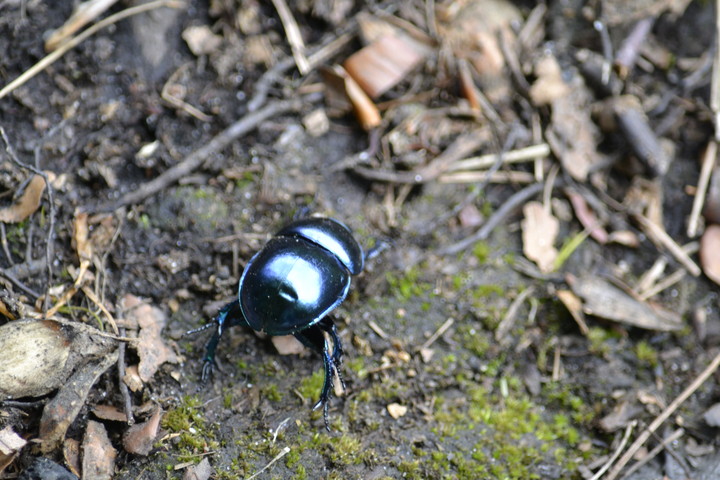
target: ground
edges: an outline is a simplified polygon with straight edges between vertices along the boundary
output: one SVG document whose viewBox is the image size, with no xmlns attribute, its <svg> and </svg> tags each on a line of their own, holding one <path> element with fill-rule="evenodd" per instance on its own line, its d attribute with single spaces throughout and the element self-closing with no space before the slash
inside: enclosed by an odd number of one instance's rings
<svg viewBox="0 0 720 480">
<path fill-rule="evenodd" d="M 272 2 L 217 0 L 143 12 L 99 31 L 0 100 L 0 124 L 19 163 L 8 153 L 0 157 L 2 206 L 16 203 L 32 174 L 27 165 L 54 174 L 52 212 L 47 194 L 30 217 L 3 224 L 0 263 L 4 302 L 38 314 L 57 302 L 78 277 L 77 218 L 86 218 L 92 247 L 86 285 L 119 320 L 126 295 L 138 296 L 168 317 L 161 341 L 181 357 L 165 364 L 130 398 L 141 422 L 156 404 L 165 412 L 157 438 L 147 456 L 123 451 L 124 422 L 101 420 L 118 455 L 113 478 L 182 478 L 184 469 L 207 458 L 216 478 L 247 478 L 267 466 L 256 478 L 500 478 L 587 478 L 607 461 L 634 419 L 631 441 L 700 374 L 717 352 L 719 328 L 717 286 L 704 275 L 688 275 L 650 298 L 681 320 L 679 328 L 641 328 L 599 315 L 583 315 L 586 331 L 557 293 L 573 291 L 588 305 L 574 279 L 601 278 L 630 292 L 659 258 L 673 271 L 687 268 L 644 230 L 627 197 L 641 182 L 658 187 L 663 228 L 680 246 L 694 240 L 685 233 L 703 150 L 713 134 L 709 95 L 714 12 L 708 2 L 693 2 L 675 14 L 667 2 L 635 2 L 621 12 L 622 2 L 551 1 L 540 11 L 534 2 L 492 2 L 487 11 L 512 10 L 514 32 L 538 12 L 540 25 L 525 41 L 519 70 L 501 61 L 499 80 L 482 88 L 499 119 L 489 120 L 472 109 L 472 96 L 459 89 L 460 51 L 447 28 L 433 34 L 438 43 L 395 87 L 376 100 L 383 115 L 378 146 L 353 113 L 336 116 L 317 66 L 302 76 L 293 64 L 287 34 Z M 323 381 L 320 358 L 309 352 L 281 355 L 271 340 L 239 326 L 227 332 L 218 351 L 221 368 L 206 384 L 200 381 L 206 333 L 182 335 L 211 321 L 219 308 L 234 297 L 244 263 L 285 223 L 308 212 L 342 220 L 366 250 L 381 241 L 390 245 L 354 279 L 348 298 L 333 314 L 346 350 L 342 370 L 347 389 L 330 401 L 330 432 L 325 431 L 321 411 L 311 411 Z M 483 140 L 460 158 L 523 148 L 543 140 L 551 131 L 590 164 L 584 178 L 554 145 L 544 162 L 502 168 L 528 174 L 557 175 L 557 182 L 529 199 L 548 200 L 560 225 L 555 247 L 568 257 L 543 272 L 524 255 L 522 201 L 488 234 L 455 251 L 451 247 L 474 233 L 528 182 L 459 183 L 444 177 L 403 181 L 406 172 L 420 172 L 464 134 L 475 132 Z M 425 7 L 436 5 L 438 26 L 447 21 L 462 33 L 469 27 L 451 14 L 465 7 L 471 20 L 484 2 L 346 2 L 303 1 L 289 7 L 311 52 L 349 32 L 350 39 L 322 65 L 338 64 L 363 46 L 356 29 L 362 13 L 396 20 L 392 25 L 433 33 Z M 602 20 L 612 46 L 621 44 L 637 21 L 651 14 L 655 18 L 642 61 L 625 81 L 622 94 L 639 99 L 648 125 L 675 150 L 668 165 L 653 165 L 616 126 L 607 126 L 603 114 L 621 92 L 594 88 L 585 55 L 603 58 L 603 36 L 591 21 Z M 716 379 L 711 375 L 646 444 L 647 451 L 680 427 L 684 435 L 629 478 L 709 476 L 716 459 L 715 433 L 702 416 L 717 400 Z M 0 1 L 0 85 L 6 85 L 45 55 L 42 38 L 72 15 L 72 3 Z M 564 81 L 583 97 L 563 106 L 579 119 L 569 127 L 556 117 L 560 104 L 539 102 L 531 88 L 543 74 L 536 66 L 543 55 L 556 58 Z M 65 437 L 81 441 L 97 404 L 123 406 L 114 365 L 95 384 Z M 612 232 L 628 232 L 638 244 L 600 242 L 578 218 L 573 190 L 606 206 L 604 224 Z M 211 151 L 166 184 L 138 198 L 130 197 L 219 138 L 236 122 L 258 114 L 266 116 Z M 42 404 L 14 405 L 0 405 L 0 426 L 10 426 L 25 439 L 37 438 Z M 81 291 L 65 301 L 56 315 L 109 330 L 97 303 Z M 215 43 L 199 52 L 189 48 L 189 27 L 209 27 Z M 27 446 L 2 475 L 19 473 L 41 453 Z M 308 114 L 331 114 L 328 129 L 313 130 Z M 127 365 L 138 364 L 139 354 L 131 345 L 125 354 Z M 50 283 L 44 261 L 48 239 L 52 245 Z M 64 464 L 62 446 L 43 455 Z M 391 175 L 384 179 L 362 172 L 368 167 Z M 132 2 L 121 2 L 102 16 L 122 11 Z M 653 52 L 669 56 L 665 64 Z"/>
</svg>

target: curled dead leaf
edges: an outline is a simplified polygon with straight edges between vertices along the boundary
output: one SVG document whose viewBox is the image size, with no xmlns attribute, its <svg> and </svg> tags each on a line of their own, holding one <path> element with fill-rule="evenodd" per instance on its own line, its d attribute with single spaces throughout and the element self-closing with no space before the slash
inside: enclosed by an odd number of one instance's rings
<svg viewBox="0 0 720 480">
<path fill-rule="evenodd" d="M 703 271 L 707 277 L 717 284 L 720 284 L 720 225 L 713 224 L 708 226 L 703 234 L 700 244 L 700 249 L 699 254 Z"/>
<path fill-rule="evenodd" d="M 82 446 L 83 453 L 82 458 L 82 469 L 83 479 L 102 480 L 111 480 L 114 473 L 115 460 L 117 456 L 117 452 L 112 445 L 108 436 L 106 429 L 102 423 L 90 420 L 87 425 L 86 431 Z"/>
<path fill-rule="evenodd" d="M 0 208 L 0 222 L 11 223 L 19 223 L 26 219 L 39 208 L 41 200 L 46 184 L 42 176 L 38 175 L 34 175 L 29 182 L 20 198 L 13 204 L 7 207 Z"/>
<path fill-rule="evenodd" d="M 123 438 L 123 446 L 127 452 L 145 456 L 149 454 L 152 449 L 153 445 L 158 433 L 162 416 L 162 409 L 158 407 L 153 414 L 147 421 L 133 425 L 128 429 Z"/>
</svg>

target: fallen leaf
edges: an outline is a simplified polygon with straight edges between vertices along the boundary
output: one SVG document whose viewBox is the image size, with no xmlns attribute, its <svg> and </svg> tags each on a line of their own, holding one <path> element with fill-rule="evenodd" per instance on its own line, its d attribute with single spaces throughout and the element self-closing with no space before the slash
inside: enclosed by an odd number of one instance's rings
<svg viewBox="0 0 720 480">
<path fill-rule="evenodd" d="M 28 442 L 25 440 L 16 433 L 11 426 L 6 426 L 4 429 L 0 430 L 0 474 L 8 466 L 12 463 L 15 457 L 19 452 Z"/>
<path fill-rule="evenodd" d="M 624 400 L 614 408 L 612 412 L 600 419 L 599 424 L 600 428 L 606 432 L 610 433 L 626 426 L 631 421 L 644 412 L 644 408 L 633 400 L 633 401 Z"/>
<path fill-rule="evenodd" d="M 683 325 L 681 318 L 678 314 L 646 302 L 638 300 L 604 280 L 596 276 L 576 277 L 569 274 L 566 279 L 575 294 L 583 300 L 583 311 L 587 314 L 619 322 L 630 326 L 659 331 L 673 331 L 681 329 Z"/>
<path fill-rule="evenodd" d="M 707 226 L 705 231 L 701 237 L 699 255 L 703 271 L 708 278 L 717 284 L 720 284 L 720 225 L 713 224 Z"/>
<path fill-rule="evenodd" d="M 70 471 L 76 476 L 81 477 L 81 445 L 79 440 L 70 438 L 66 438 L 63 444 L 63 455 L 65 463 Z"/>
<path fill-rule="evenodd" d="M 21 222 L 27 218 L 39 208 L 45 187 L 45 181 L 41 175 L 34 175 L 29 182 L 20 198 L 13 204 L 7 207 L 0 208 L 0 222 L 11 223 L 17 223 Z"/>
<path fill-rule="evenodd" d="M 179 359 L 172 348 L 165 343 L 161 333 L 167 321 L 167 317 L 161 309 L 136 299 L 128 299 L 133 295 L 125 295 L 125 305 L 136 305 L 127 311 L 126 316 L 134 318 L 140 328 L 137 341 L 135 345 L 140 359 L 138 367 L 138 373 L 142 381 L 146 383 L 151 379 L 159 367 L 165 362 L 178 363 Z"/>
<path fill-rule="evenodd" d="M 321 70 L 324 81 L 327 87 L 326 94 L 329 103 L 337 102 L 342 98 L 351 105 L 357 118 L 363 129 L 367 131 L 371 130 L 381 124 L 382 118 L 376 105 L 351 76 L 347 73 L 343 67 L 336 65 L 330 68 L 325 68 Z"/>
<path fill-rule="evenodd" d="M 64 385 L 73 371 L 89 360 L 106 355 L 115 349 L 117 342 L 110 338 L 98 335 L 96 330 L 80 323 L 55 320 L 22 319 L 10 322 L 0 327 L 0 350 L 3 354 L 3 360 L 0 364 L 0 398 L 5 399 L 42 396 Z"/>
<path fill-rule="evenodd" d="M 77 369 L 67 381 L 59 390 L 55 397 L 44 407 L 40 423 L 39 435 L 41 442 L 41 451 L 47 453 L 57 448 L 64 438 L 68 428 L 73 422 L 84 405 L 88 394 L 91 388 L 100 376 L 118 361 L 118 351 L 116 348 L 112 353 L 99 358 L 97 362 L 90 362 Z"/>
<path fill-rule="evenodd" d="M 271 337 L 271 341 L 280 355 L 291 355 L 300 354 L 304 352 L 305 348 L 300 341 L 298 341 L 295 337 L 291 335 L 285 336 L 275 336 Z"/>
<path fill-rule="evenodd" d="M 82 447 L 83 452 L 82 459 L 82 475 L 83 480 L 111 480 L 113 476 L 115 461 L 117 454 L 110 441 L 106 430 L 103 424 L 92 420 L 88 421 L 85 435 Z"/>
<path fill-rule="evenodd" d="M 97 405 L 92 409 L 92 413 L 99 419 L 121 422 L 127 422 L 127 417 L 125 412 L 112 405 Z"/>
<path fill-rule="evenodd" d="M 208 480 L 211 476 L 213 472 L 212 468 L 207 457 L 206 457 L 196 465 L 191 466 L 186 469 L 183 475 L 183 480 Z"/>
<path fill-rule="evenodd" d="M 343 64 L 346 71 L 371 98 L 376 98 L 392 88 L 405 78 L 413 69 L 423 61 L 425 55 L 420 45 L 409 37 L 401 34 L 384 36 L 350 56 Z"/>
<path fill-rule="evenodd" d="M 545 55 L 539 60 L 535 66 L 535 73 L 537 78 L 531 87 L 529 93 L 531 99 L 536 106 L 548 105 L 563 96 L 568 94 L 569 88 L 562 78 L 562 70 L 556 58 L 552 55 Z"/>
<path fill-rule="evenodd" d="M 554 244 L 559 228 L 559 222 L 552 214 L 543 207 L 542 203 L 532 201 L 525 204 L 523 208 L 524 218 L 522 222 L 523 238 L 523 251 L 527 258 L 535 262 L 541 271 L 546 273 L 552 271 L 554 263 L 558 255 L 558 251 L 555 249 Z"/>
<path fill-rule="evenodd" d="M 401 405 L 397 403 L 392 403 L 387 406 L 388 412 L 392 418 L 397 419 L 405 415 L 408 411 L 408 407 Z"/>
<path fill-rule="evenodd" d="M 582 302 L 574 293 L 568 290 L 559 290 L 555 293 L 568 310 L 578 325 L 583 335 L 587 335 L 589 331 L 582 308 Z"/>
<path fill-rule="evenodd" d="M 133 425 L 126 432 L 123 437 L 123 445 L 125 450 L 130 453 L 145 456 L 149 454 L 157 437 L 163 412 L 161 408 L 157 407 L 154 413 L 147 421 Z"/>
</svg>

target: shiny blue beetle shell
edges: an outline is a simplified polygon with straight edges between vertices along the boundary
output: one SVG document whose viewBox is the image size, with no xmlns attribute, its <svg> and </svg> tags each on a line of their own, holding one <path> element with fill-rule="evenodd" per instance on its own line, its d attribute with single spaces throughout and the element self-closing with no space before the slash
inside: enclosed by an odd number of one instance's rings
<svg viewBox="0 0 720 480">
<path fill-rule="evenodd" d="M 248 262 L 239 283 L 238 297 L 242 313 L 250 328 L 272 335 L 290 335 L 314 325 L 335 308 L 346 298 L 350 284 L 351 274 L 360 273 L 364 260 L 362 250 L 345 226 L 334 220 L 323 218 L 310 218 L 297 221 L 285 227 L 273 238 Z"/>
<path fill-rule="evenodd" d="M 290 223 L 277 233 L 277 236 L 298 236 L 306 239 L 322 247 L 332 253 L 345 265 L 352 275 L 357 275 L 363 270 L 364 256 L 361 248 L 353 236 L 348 227 L 336 220 L 328 218 L 309 217 Z"/>
</svg>

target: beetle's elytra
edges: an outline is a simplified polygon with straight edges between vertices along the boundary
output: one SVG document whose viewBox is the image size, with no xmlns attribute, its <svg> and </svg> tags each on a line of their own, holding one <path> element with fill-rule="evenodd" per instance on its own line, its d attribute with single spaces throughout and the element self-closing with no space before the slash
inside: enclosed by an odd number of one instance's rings
<svg viewBox="0 0 720 480">
<path fill-rule="evenodd" d="M 319 399 L 314 408 L 323 407 L 325 426 L 329 431 L 328 406 L 335 375 L 342 381 L 339 369 L 343 354 L 342 344 L 333 321 L 328 315 L 347 297 L 352 275 L 362 272 L 366 256 L 348 228 L 336 219 L 311 217 L 295 221 L 281 229 L 247 264 L 239 282 L 238 298 L 221 309 L 212 324 L 217 329 L 207 344 L 202 379 L 206 380 L 215 365 L 215 356 L 218 343 L 226 328 L 244 323 L 254 330 L 273 335 L 293 335 L 306 346 L 320 354 L 323 360 L 325 378 Z M 332 349 L 326 340 L 325 332 L 332 338 Z"/>
</svg>

